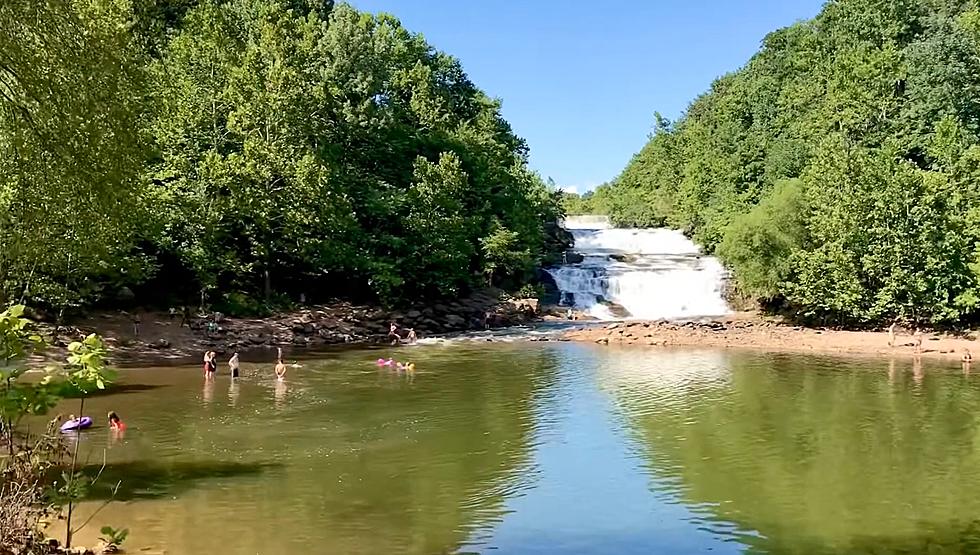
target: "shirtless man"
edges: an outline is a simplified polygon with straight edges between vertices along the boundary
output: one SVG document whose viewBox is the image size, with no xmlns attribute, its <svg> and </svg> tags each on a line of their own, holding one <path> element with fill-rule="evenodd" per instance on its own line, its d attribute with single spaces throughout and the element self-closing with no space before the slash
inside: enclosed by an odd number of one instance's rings
<svg viewBox="0 0 980 555">
<path fill-rule="evenodd" d="M 398 344 L 401 339 L 397 331 L 398 329 L 397 325 L 393 321 L 390 325 L 389 333 L 387 337 L 390 341 L 392 345 Z"/>
<path fill-rule="evenodd" d="M 283 381 L 286 373 L 286 366 L 283 362 L 281 358 L 277 362 L 275 369 L 276 376 L 278 381 Z"/>
<path fill-rule="evenodd" d="M 240 363 L 239 360 L 239 353 L 235 352 L 228 362 L 231 373 L 231 378 L 238 378 L 239 376 Z"/>
<path fill-rule="evenodd" d="M 888 336 L 889 338 L 888 343 L 889 347 L 894 347 L 895 341 L 895 329 L 897 325 L 897 319 L 888 327 Z"/>
<path fill-rule="evenodd" d="M 913 339 L 915 351 L 915 354 L 921 354 L 922 350 L 922 335 L 921 331 L 916 327 L 913 335 Z"/>
</svg>

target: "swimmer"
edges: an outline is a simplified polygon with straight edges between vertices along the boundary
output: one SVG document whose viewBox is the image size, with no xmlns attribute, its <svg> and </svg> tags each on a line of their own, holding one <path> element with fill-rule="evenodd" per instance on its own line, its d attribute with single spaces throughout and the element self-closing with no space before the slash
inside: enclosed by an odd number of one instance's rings
<svg viewBox="0 0 980 555">
<path fill-rule="evenodd" d="M 110 429 L 116 431 L 120 432 L 126 430 L 126 425 L 120 418 L 116 412 L 110 411 L 107 416 Z"/>
<path fill-rule="evenodd" d="M 414 372 L 415 370 L 415 364 L 411 362 L 408 362 L 404 367 L 406 371 L 410 372 Z"/>
<path fill-rule="evenodd" d="M 286 366 L 280 358 L 275 367 L 275 372 L 278 380 L 283 382 L 286 372 Z"/>
<path fill-rule="evenodd" d="M 970 351 L 971 350 L 965 349 L 965 351 L 961 359 L 961 363 L 962 362 L 965 364 L 969 364 L 973 361 L 973 357 Z"/>
</svg>

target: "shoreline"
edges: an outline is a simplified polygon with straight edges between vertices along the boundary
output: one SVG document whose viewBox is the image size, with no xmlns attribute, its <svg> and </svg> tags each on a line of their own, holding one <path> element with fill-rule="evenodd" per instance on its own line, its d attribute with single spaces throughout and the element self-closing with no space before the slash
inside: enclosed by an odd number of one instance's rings
<svg viewBox="0 0 980 555">
<path fill-rule="evenodd" d="M 694 322 L 646 321 L 625 321 L 596 326 L 588 326 L 568 331 L 561 336 L 565 340 L 606 345 L 679 347 L 697 347 L 753 350 L 757 351 L 892 357 L 921 357 L 959 361 L 967 350 L 972 353 L 976 363 L 980 365 L 980 336 L 975 332 L 959 336 L 942 333 L 921 333 L 921 352 L 916 354 L 914 336 L 906 331 L 896 332 L 895 345 L 890 348 L 888 332 L 882 331 L 853 331 L 811 328 L 783 323 L 777 320 L 762 318 L 752 313 L 740 313 L 731 316 Z"/>
<path fill-rule="evenodd" d="M 339 303 L 311 306 L 262 318 L 220 318 L 218 333 L 206 332 L 207 317 L 195 317 L 189 326 L 180 326 L 180 315 L 173 318 L 165 311 L 96 313 L 68 328 L 39 324 L 41 334 L 47 337 L 51 346 L 33 359 L 39 363 L 63 358 L 68 343 L 93 332 L 103 335 L 115 365 L 125 367 L 199 364 L 202 351 L 215 350 L 220 356 L 237 351 L 250 359 L 273 361 L 278 347 L 290 358 L 339 349 L 391 346 L 387 338 L 388 322 L 398 322 L 402 336 L 412 327 L 418 331 L 419 339 L 486 330 L 483 319 L 489 313 L 492 330 L 519 325 L 561 322 L 577 326 L 549 340 L 628 346 L 665 347 L 695 347 L 828 355 L 896 357 L 915 357 L 914 338 L 908 331 L 896 332 L 896 345 L 890 348 L 886 331 L 858 331 L 812 328 L 787 323 L 752 312 L 741 312 L 722 317 L 689 321 L 647 320 L 604 322 L 593 320 L 568 321 L 547 307 L 538 307 L 534 300 L 500 300 L 490 293 L 480 293 L 470 298 L 417 310 L 385 311 L 379 308 Z M 922 333 L 921 357 L 959 361 L 968 349 L 980 366 L 980 331 L 957 336 L 946 333 Z M 133 314 L 140 315 L 140 336 L 134 334 Z"/>
<path fill-rule="evenodd" d="M 196 315 L 184 324 L 180 315 L 162 311 L 118 311 L 94 313 L 65 327 L 37 322 L 38 333 L 47 340 L 48 348 L 32 358 L 37 364 L 64 358 L 69 343 L 94 332 L 103 337 L 113 364 L 118 366 L 171 365 L 200 363 L 203 351 L 213 350 L 222 355 L 239 352 L 253 358 L 273 360 L 279 347 L 286 355 L 349 347 L 390 346 L 389 326 L 391 322 L 397 323 L 400 340 L 405 343 L 409 329 L 414 329 L 419 339 L 450 333 L 509 327 L 542 320 L 536 299 L 504 299 L 498 290 L 484 290 L 454 301 L 437 302 L 416 308 L 389 310 L 367 305 L 356 305 L 343 301 L 307 306 L 262 317 L 231 317 L 218 314 Z"/>
</svg>

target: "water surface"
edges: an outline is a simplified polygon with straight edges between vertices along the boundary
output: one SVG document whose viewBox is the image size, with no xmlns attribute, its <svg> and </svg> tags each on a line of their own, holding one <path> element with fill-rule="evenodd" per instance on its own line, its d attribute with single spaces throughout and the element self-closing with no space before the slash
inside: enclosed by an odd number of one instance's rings
<svg viewBox="0 0 980 555">
<path fill-rule="evenodd" d="M 281 384 L 272 379 L 272 368 L 244 363 L 245 375 L 234 384 L 226 374 L 205 385 L 197 368 L 124 370 L 120 392 L 89 400 L 87 414 L 118 410 L 131 428 L 116 441 L 103 426 L 83 435 L 82 454 L 94 469 L 108 462 L 85 513 L 95 511 L 111 485 L 120 484 L 115 501 L 100 512 L 82 539 L 105 524 L 132 529 L 129 552 L 166 553 L 749 553 L 980 553 L 980 426 L 975 415 L 980 399 L 980 378 L 955 367 L 873 359 L 843 359 L 701 350 L 623 349 L 564 343 L 424 346 L 396 351 L 419 365 L 415 376 L 380 370 L 370 362 L 385 351 L 353 351 L 304 362 Z"/>
</svg>

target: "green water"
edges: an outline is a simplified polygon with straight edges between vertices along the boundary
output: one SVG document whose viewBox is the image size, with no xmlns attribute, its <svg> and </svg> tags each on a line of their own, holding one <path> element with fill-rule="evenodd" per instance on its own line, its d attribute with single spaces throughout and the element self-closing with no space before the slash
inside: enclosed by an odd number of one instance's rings
<svg viewBox="0 0 980 555">
<path fill-rule="evenodd" d="M 371 362 L 385 351 L 354 351 L 306 361 L 279 385 L 268 365 L 244 364 L 245 375 L 234 384 L 226 374 L 205 385 L 197 367 L 124 371 L 121 392 L 89 400 L 87 415 L 117 410 L 130 425 L 125 437 L 115 440 L 103 426 L 83 434 L 82 453 L 93 468 L 109 463 L 83 513 L 93 512 L 111 485 L 121 482 L 116 501 L 103 509 L 80 539 L 92 538 L 103 523 L 132 529 L 128 551 L 146 553 L 542 553 L 980 553 L 980 375 L 964 374 L 959 366 L 872 359 L 839 359 L 697 350 L 617 349 L 586 344 L 515 344 L 426 346 L 398 351 L 419 365 L 414 377 L 379 369 Z"/>
</svg>

